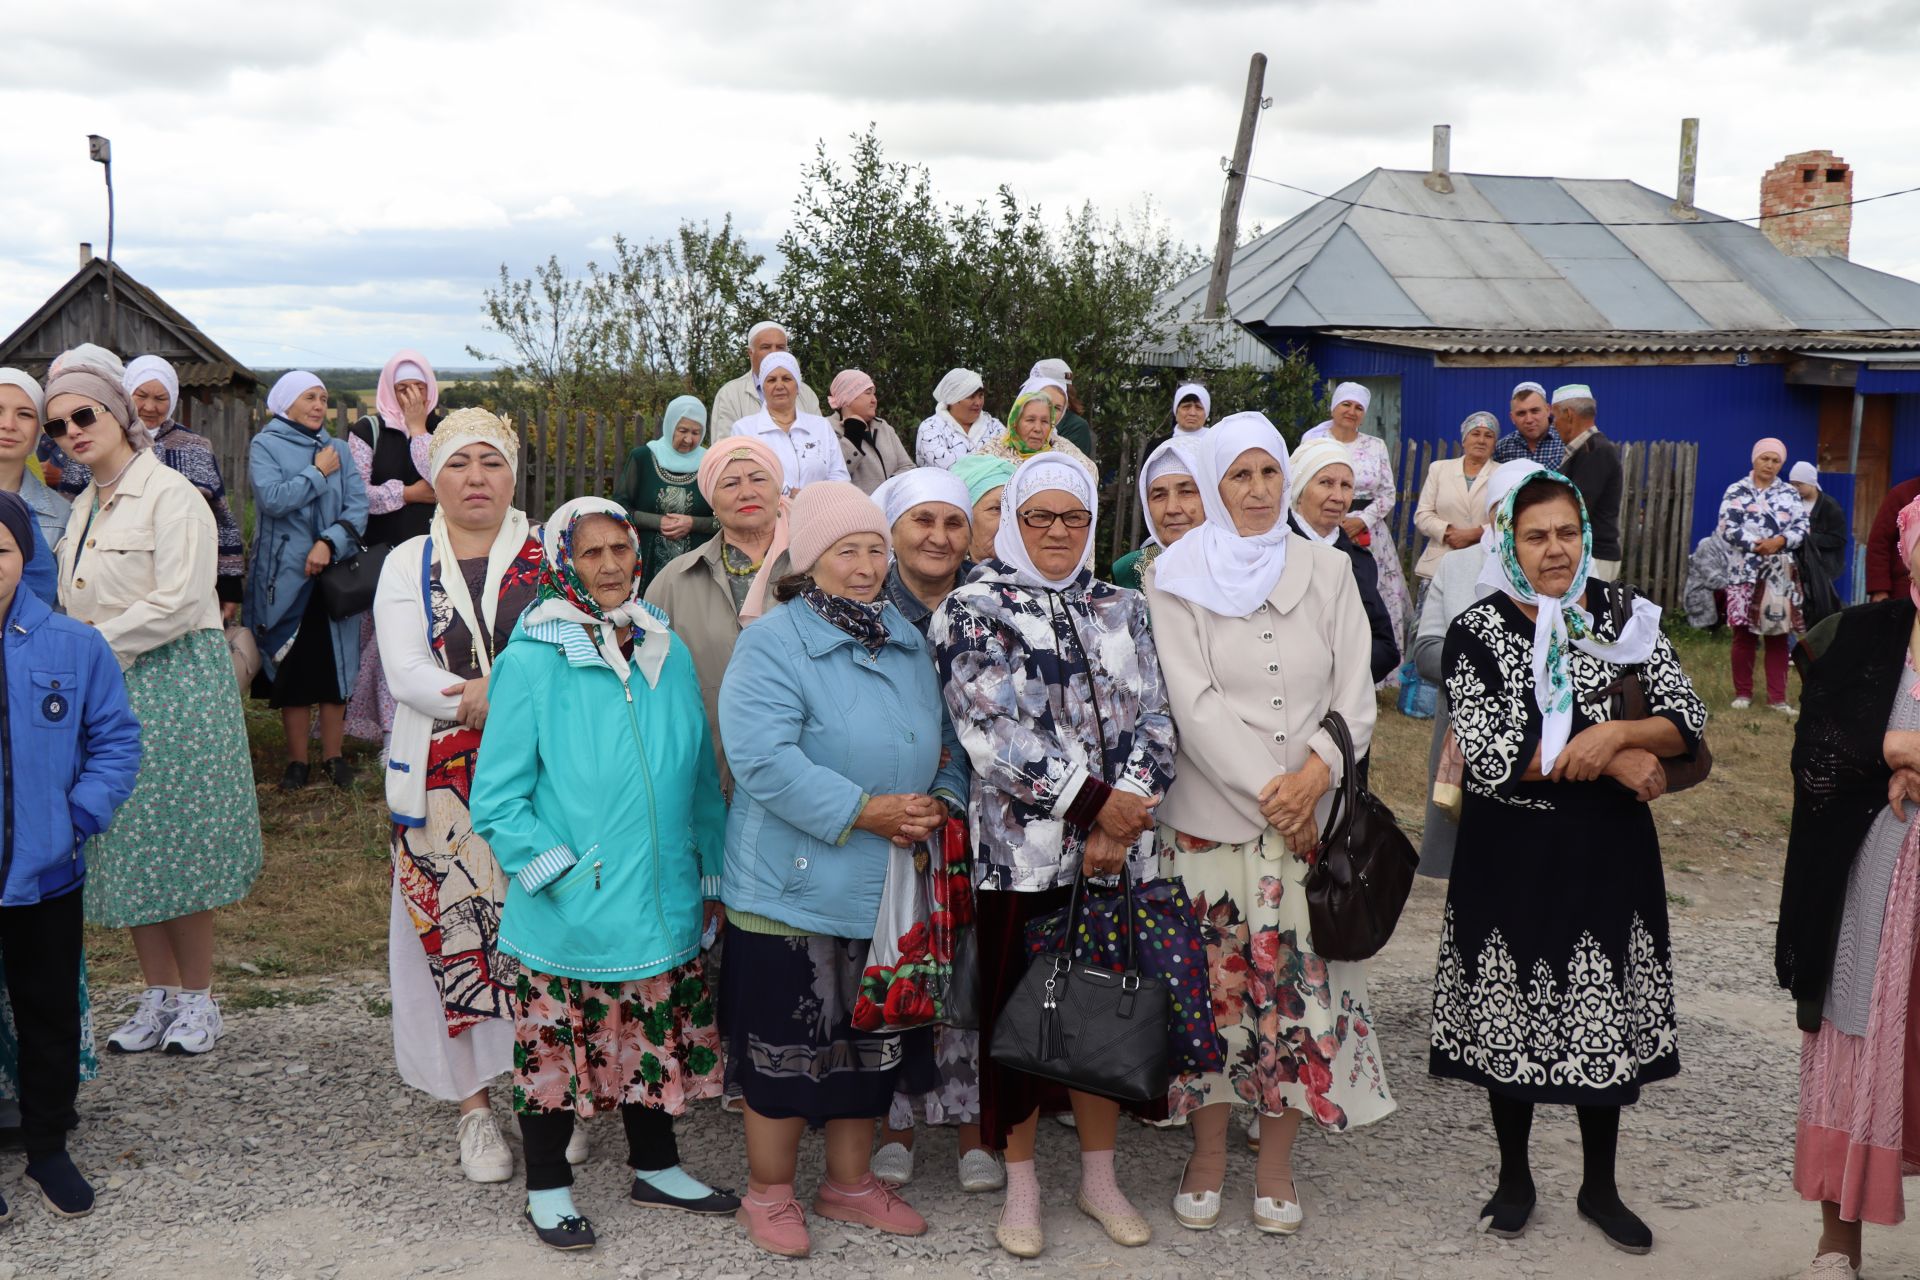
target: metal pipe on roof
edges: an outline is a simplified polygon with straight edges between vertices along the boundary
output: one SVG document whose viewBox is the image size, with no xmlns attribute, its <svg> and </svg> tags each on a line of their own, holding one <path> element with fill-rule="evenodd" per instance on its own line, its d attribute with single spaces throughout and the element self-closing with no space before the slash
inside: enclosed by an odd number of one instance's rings
<svg viewBox="0 0 1920 1280">
<path fill-rule="evenodd" d="M 1695 193 L 1698 151 L 1699 119 L 1690 117 L 1682 120 L 1681 124 L 1676 197 L 1669 210 L 1675 218 L 1686 221 L 1698 221 L 1699 215 L 1695 205 Z"/>
<path fill-rule="evenodd" d="M 1431 171 L 1423 183 L 1428 189 L 1440 194 L 1452 194 L 1454 189 L 1450 177 L 1450 136 L 1451 128 L 1449 124 L 1440 124 L 1433 127 L 1433 154 Z"/>
</svg>

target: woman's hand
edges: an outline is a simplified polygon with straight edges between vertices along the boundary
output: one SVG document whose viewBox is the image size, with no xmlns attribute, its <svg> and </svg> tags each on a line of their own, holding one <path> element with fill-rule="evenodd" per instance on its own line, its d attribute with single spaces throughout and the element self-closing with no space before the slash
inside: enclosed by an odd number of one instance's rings
<svg viewBox="0 0 1920 1280">
<path fill-rule="evenodd" d="M 1633 792 L 1636 799 L 1647 804 L 1666 791 L 1666 774 L 1660 758 L 1643 748 L 1627 748 L 1616 753 L 1603 770 L 1603 776 L 1612 777 Z"/>
<path fill-rule="evenodd" d="M 419 435 L 425 433 L 427 426 L 428 407 L 425 389 L 408 383 L 396 387 L 396 395 L 410 435 Z"/>
<path fill-rule="evenodd" d="M 1299 852 L 1309 847 L 1317 837 L 1316 805 L 1329 789 L 1332 774 L 1327 764 L 1316 754 L 1310 754 L 1304 766 L 1298 772 L 1277 774 L 1263 787 L 1258 799 L 1263 816 L 1288 843 L 1289 848 Z"/>
<path fill-rule="evenodd" d="M 1607 775 L 1609 764 L 1620 751 L 1619 726 L 1612 722 L 1604 722 L 1589 727 L 1573 737 L 1559 753 L 1550 775 L 1552 781 L 1579 782 L 1592 781 Z"/>
<path fill-rule="evenodd" d="M 1357 539 L 1365 532 L 1367 527 L 1364 520 L 1359 517 L 1350 515 L 1342 519 L 1341 526 L 1350 538 Z"/>
<path fill-rule="evenodd" d="M 1121 841 L 1109 835 L 1098 825 L 1089 831 L 1084 853 L 1082 870 L 1085 875 L 1092 876 L 1116 875 L 1121 872 L 1132 847 L 1131 842 Z"/>
<path fill-rule="evenodd" d="M 241 612 L 241 606 L 239 602 L 230 602 L 221 603 L 221 614 L 224 627 L 238 624 Z"/>
<path fill-rule="evenodd" d="M 708 928 L 713 929 L 717 938 L 719 930 L 724 927 L 726 920 L 726 912 L 723 903 L 717 900 L 709 900 L 704 903 L 703 922 L 703 931 Z"/>
<path fill-rule="evenodd" d="M 332 561 L 333 555 L 330 545 L 324 540 L 317 540 L 309 552 L 305 562 L 305 572 L 308 577 L 319 575 Z"/>
<path fill-rule="evenodd" d="M 1905 769 L 1920 770 L 1920 732 L 1908 731 L 1889 731 L 1883 737 L 1883 756 L 1888 767 L 1896 770 Z"/>
<path fill-rule="evenodd" d="M 1482 535 L 1482 528 L 1478 526 L 1456 526 L 1448 525 L 1442 542 L 1448 549 L 1459 549 L 1473 545 L 1479 541 Z"/>
<path fill-rule="evenodd" d="M 1770 555 L 1776 554 L 1785 549 L 1788 541 L 1781 534 L 1758 541 L 1754 546 L 1755 554 Z"/>
<path fill-rule="evenodd" d="M 689 535 L 693 528 L 693 518 L 685 514 L 666 514 L 661 516 L 660 531 L 662 537 L 671 540 L 681 539 Z"/>
<path fill-rule="evenodd" d="M 1144 797 L 1114 788 L 1096 818 L 1095 826 L 1111 838 L 1125 844 L 1130 844 L 1154 824 L 1153 808 L 1160 802 L 1161 796 Z"/>
<path fill-rule="evenodd" d="M 925 839 L 946 821 L 947 815 L 943 804 L 931 796 L 915 794 L 871 795 L 854 822 L 855 827 L 884 837 L 905 848 Z"/>
<path fill-rule="evenodd" d="M 441 690 L 444 696 L 460 695 L 460 704 L 452 718 L 471 730 L 483 730 L 488 710 L 488 677 L 483 677 L 458 683 Z"/>
<path fill-rule="evenodd" d="M 341 463 L 338 451 L 329 444 L 320 449 L 314 457 L 313 464 L 323 476 L 331 476 L 340 469 Z"/>
</svg>

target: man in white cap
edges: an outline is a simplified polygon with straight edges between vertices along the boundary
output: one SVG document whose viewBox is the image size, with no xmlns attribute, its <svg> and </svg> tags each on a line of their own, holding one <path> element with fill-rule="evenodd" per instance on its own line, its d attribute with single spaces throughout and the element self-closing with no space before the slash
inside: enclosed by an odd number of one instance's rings
<svg viewBox="0 0 1920 1280">
<path fill-rule="evenodd" d="M 1552 399 L 1555 429 L 1564 445 L 1565 458 L 1559 469 L 1579 490 L 1587 508 L 1592 536 L 1591 576 L 1612 582 L 1617 580 L 1621 562 L 1620 511 L 1624 475 L 1617 447 L 1596 427 L 1597 404 L 1588 385 L 1570 384 L 1555 388 Z"/>
<path fill-rule="evenodd" d="M 1081 412 L 1082 408 L 1074 391 L 1072 371 L 1064 359 L 1048 358 L 1036 362 L 1030 369 L 1029 379 L 1045 379 L 1059 382 L 1065 388 L 1066 403 L 1055 429 L 1057 434 L 1077 447 L 1088 458 L 1096 458 L 1090 424 Z"/>
<path fill-rule="evenodd" d="M 1538 382 L 1525 381 L 1516 385 L 1510 397 L 1510 419 L 1516 430 L 1496 443 L 1493 460 L 1498 463 L 1520 460 L 1531 461 L 1549 469 L 1558 470 L 1565 460 L 1564 442 L 1551 425 L 1545 388 Z"/>
<path fill-rule="evenodd" d="M 739 419 L 759 413 L 763 407 L 758 385 L 758 375 L 762 361 L 768 354 L 789 349 L 789 333 L 777 322 L 762 319 L 748 330 L 749 371 L 724 385 L 716 395 L 710 413 L 709 440 L 715 442 L 732 433 L 733 426 Z M 799 386 L 798 407 L 801 412 L 817 416 L 821 413 L 819 399 L 811 388 L 803 383 Z"/>
</svg>

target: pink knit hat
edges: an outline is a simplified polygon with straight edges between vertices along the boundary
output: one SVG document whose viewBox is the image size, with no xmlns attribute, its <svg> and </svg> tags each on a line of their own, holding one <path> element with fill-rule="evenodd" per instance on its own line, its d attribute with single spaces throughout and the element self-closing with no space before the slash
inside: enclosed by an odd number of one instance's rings
<svg viewBox="0 0 1920 1280">
<path fill-rule="evenodd" d="M 802 573 L 809 572 L 823 553 L 840 540 L 857 533 L 872 533 L 891 545 L 883 511 L 858 486 L 842 481 L 817 481 L 803 487 L 792 501 L 789 558 L 792 570 Z"/>
<path fill-rule="evenodd" d="M 868 374 L 856 369 L 848 369 L 837 374 L 832 380 L 829 390 L 829 406 L 837 410 L 843 410 L 852 400 L 875 386 L 874 380 Z"/>
</svg>

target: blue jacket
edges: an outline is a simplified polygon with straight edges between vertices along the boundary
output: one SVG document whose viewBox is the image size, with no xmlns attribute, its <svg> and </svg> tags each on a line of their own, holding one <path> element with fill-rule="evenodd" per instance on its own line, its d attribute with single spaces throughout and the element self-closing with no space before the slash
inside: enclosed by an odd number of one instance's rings
<svg viewBox="0 0 1920 1280">
<path fill-rule="evenodd" d="M 117 659 L 99 631 L 55 613 L 32 591 L 16 590 L 0 647 L 4 663 L 4 701 L 0 701 L 0 728 L 5 734 L 5 749 L 0 754 L 0 783 L 11 812 L 11 834 L 0 841 L 0 907 L 26 906 L 74 890 L 84 880 L 84 842 L 106 829 L 135 786 L 141 761 L 140 727 L 133 714 Z"/>
<path fill-rule="evenodd" d="M 716 896 L 723 863 L 725 809 L 698 680 L 689 650 L 675 636 L 655 687 L 632 669 L 624 686 L 579 624 L 553 621 L 518 628 L 490 671 L 488 716 L 471 788 L 471 822 L 510 879 L 498 946 L 535 972 L 607 983 L 642 980 L 684 963 L 699 952 L 705 897 Z"/>
<path fill-rule="evenodd" d="M 367 519 L 367 492 L 346 444 L 323 431 L 313 434 L 276 415 L 256 434 L 249 449 L 249 469 L 255 504 L 255 524 L 244 606 L 245 623 L 253 630 L 269 680 L 279 666 L 275 657 L 296 632 L 315 582 L 305 573 L 305 561 L 316 540 L 329 543 L 335 563 L 359 553 Z M 360 620 L 356 618 L 332 622 L 333 653 L 343 701 L 353 688 L 358 669 Z M 336 451 L 342 464 L 331 476 L 323 475 L 313 461 L 324 447 Z"/>
<path fill-rule="evenodd" d="M 797 599 L 779 607 L 742 630 L 723 680 L 718 701 L 721 736 L 735 782 L 734 801 L 727 818 L 726 871 L 721 896 L 727 907 L 761 915 L 810 932 L 857 939 L 872 936 L 891 846 L 885 838 L 853 827 L 864 801 L 872 795 L 933 792 L 960 808 L 968 792 L 967 759 L 943 715 L 937 677 L 927 642 L 891 604 L 883 613 L 891 638 L 877 656 Z M 950 753 L 947 766 L 940 765 L 943 746 Z"/>
</svg>

